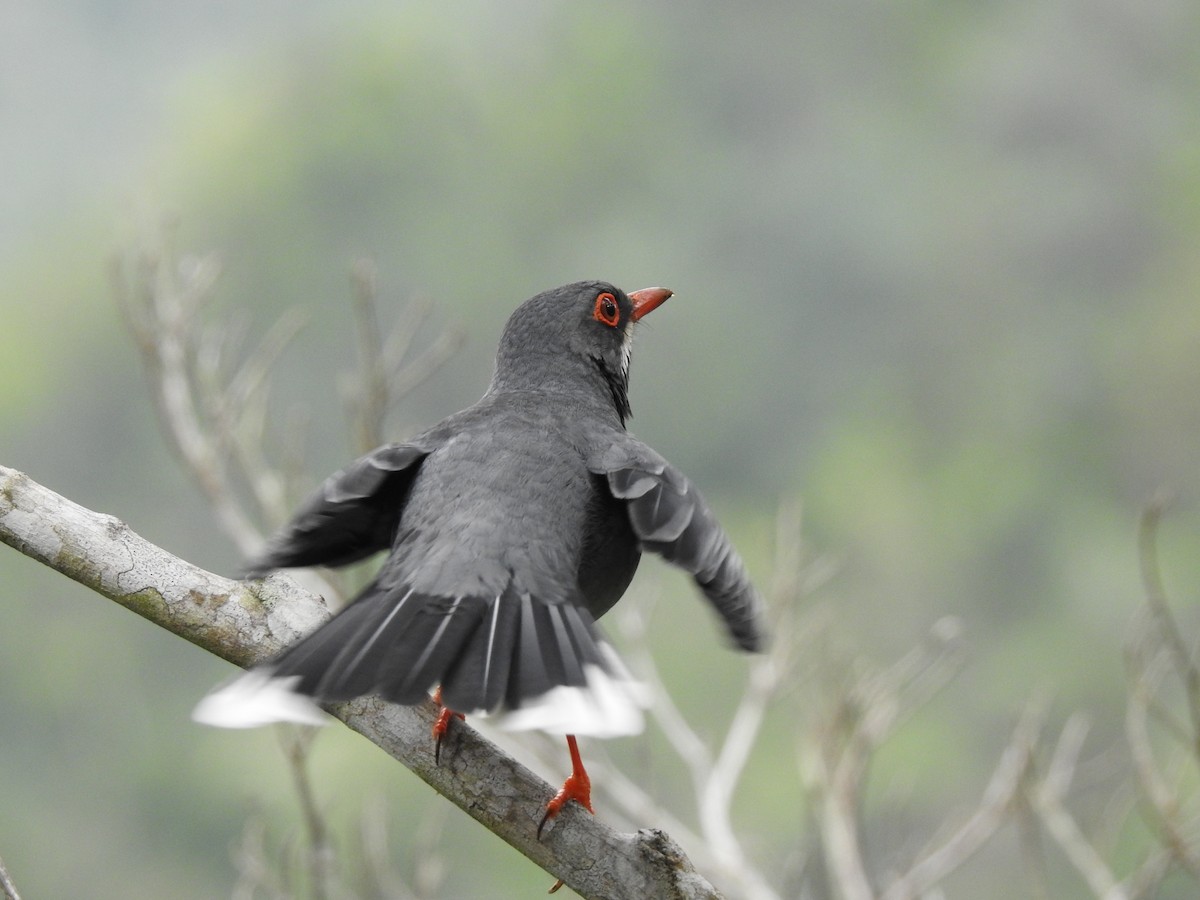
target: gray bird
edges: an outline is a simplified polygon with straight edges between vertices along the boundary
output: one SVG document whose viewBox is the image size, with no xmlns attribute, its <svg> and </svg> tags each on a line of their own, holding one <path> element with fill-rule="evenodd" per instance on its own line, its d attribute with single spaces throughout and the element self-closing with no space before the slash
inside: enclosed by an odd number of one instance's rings
<svg viewBox="0 0 1200 900">
<path fill-rule="evenodd" d="M 568 735 L 574 775 L 548 807 L 542 826 L 571 798 L 591 809 L 574 735 L 613 736 L 641 731 L 644 695 L 594 623 L 624 594 L 646 549 L 689 572 L 739 648 L 756 651 L 764 644 L 762 603 L 732 545 L 694 486 L 669 462 L 627 432 L 630 347 L 635 323 L 671 296 L 669 289 L 651 288 L 627 294 L 605 282 L 572 283 L 537 295 L 517 308 L 503 330 L 491 383 L 480 401 L 407 442 L 383 445 L 327 479 L 244 570 L 247 577 L 260 577 L 275 568 L 346 565 L 383 550 L 390 551 L 374 579 L 350 603 L 316 631 L 202 699 L 194 713 L 195 720 L 224 727 L 249 727 L 276 721 L 327 722 L 317 703 L 374 695 L 399 704 L 417 704 L 434 689 L 444 711 L 435 729 L 439 749 L 451 715 L 495 714 L 508 729 L 538 729 Z"/>
</svg>

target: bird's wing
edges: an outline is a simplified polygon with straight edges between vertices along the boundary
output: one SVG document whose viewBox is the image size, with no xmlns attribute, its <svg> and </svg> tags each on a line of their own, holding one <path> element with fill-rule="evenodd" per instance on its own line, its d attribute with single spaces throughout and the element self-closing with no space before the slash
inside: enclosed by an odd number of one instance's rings
<svg viewBox="0 0 1200 900">
<path fill-rule="evenodd" d="M 328 478 L 300 507 L 290 520 L 273 535 L 262 550 L 243 565 L 243 577 L 260 577 L 273 569 L 322 565 L 338 566 L 357 561 L 390 546 L 414 475 L 425 457 L 437 447 L 437 441 L 428 440 L 418 443 L 392 443 L 378 448 Z"/>
<path fill-rule="evenodd" d="M 732 544 L 697 489 L 680 471 L 644 444 L 626 434 L 608 436 L 588 461 L 589 470 L 603 477 L 612 495 L 625 503 L 630 523 L 644 550 L 654 552 L 691 574 L 703 593 L 717 611 L 734 641 L 744 650 L 761 650 L 764 644 L 764 605 Z"/>
</svg>

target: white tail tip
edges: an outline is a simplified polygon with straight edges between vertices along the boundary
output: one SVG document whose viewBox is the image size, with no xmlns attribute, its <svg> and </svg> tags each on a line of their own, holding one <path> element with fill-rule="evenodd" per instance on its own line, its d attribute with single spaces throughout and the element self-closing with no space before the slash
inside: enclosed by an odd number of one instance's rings
<svg viewBox="0 0 1200 900">
<path fill-rule="evenodd" d="M 274 677 L 269 670 L 250 670 L 216 689 L 201 700 L 192 712 L 192 719 L 198 723 L 225 728 L 249 728 L 280 722 L 289 722 L 311 725 L 325 725 L 330 723 L 329 717 L 310 697 L 295 692 L 294 688 L 301 676 Z"/>
<path fill-rule="evenodd" d="M 526 702 L 520 708 L 498 715 L 497 725 L 508 730 L 540 730 L 557 734 L 567 734 L 605 738 L 639 734 L 644 726 L 642 708 L 647 705 L 647 693 L 643 685 L 629 678 L 611 675 L 595 664 L 584 667 L 587 684 L 583 687 L 560 686 Z"/>
</svg>

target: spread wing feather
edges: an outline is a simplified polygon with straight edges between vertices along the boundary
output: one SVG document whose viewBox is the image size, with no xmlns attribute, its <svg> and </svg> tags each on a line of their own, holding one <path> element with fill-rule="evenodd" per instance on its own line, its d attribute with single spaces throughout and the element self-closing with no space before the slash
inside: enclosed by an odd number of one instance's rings
<svg viewBox="0 0 1200 900">
<path fill-rule="evenodd" d="M 260 577 L 272 569 L 318 565 L 337 566 L 348 564 L 390 547 L 412 479 L 422 460 L 434 448 L 413 444 L 388 444 L 374 450 L 327 479 L 301 506 L 288 523 L 275 533 L 261 552 L 243 566 L 244 577 Z"/>
<path fill-rule="evenodd" d="M 611 442 L 588 463 L 592 471 L 605 477 L 612 496 L 624 501 L 632 528 L 644 549 L 653 552 L 690 573 L 722 619 L 730 635 L 742 649 L 761 650 L 764 643 L 763 604 L 733 546 L 697 490 L 684 475 L 648 447 L 628 436 L 616 442 Z"/>
</svg>

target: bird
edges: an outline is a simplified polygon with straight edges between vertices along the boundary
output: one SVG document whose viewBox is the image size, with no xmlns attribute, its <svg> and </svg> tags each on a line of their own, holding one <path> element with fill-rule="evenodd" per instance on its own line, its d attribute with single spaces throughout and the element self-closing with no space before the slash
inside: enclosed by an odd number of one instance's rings
<svg viewBox="0 0 1200 900">
<path fill-rule="evenodd" d="M 580 281 L 540 293 L 518 306 L 502 330 L 491 381 L 480 401 L 411 439 L 378 447 L 329 477 L 244 566 L 243 578 L 260 578 L 279 568 L 347 565 L 384 550 L 387 555 L 373 578 L 352 600 L 316 630 L 205 696 L 192 713 L 198 722 L 225 727 L 251 727 L 278 721 L 320 724 L 330 721 L 318 705 L 372 695 L 406 706 L 426 701 L 431 691 L 441 710 L 433 729 L 436 759 L 452 720 L 469 714 L 494 716 L 501 727 L 566 735 L 573 773 L 546 805 L 537 833 L 572 799 L 591 811 L 590 785 L 575 736 L 614 737 L 641 732 L 648 696 L 595 624 L 629 588 L 643 552 L 654 553 L 690 574 L 737 649 L 760 652 L 766 641 L 764 604 L 741 559 L 698 490 L 676 467 L 628 431 L 631 342 L 639 321 L 673 295 L 659 286 L 626 293 L 606 281 Z"/>
</svg>

